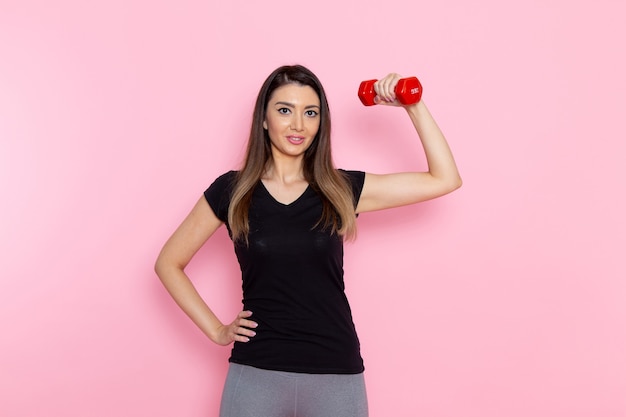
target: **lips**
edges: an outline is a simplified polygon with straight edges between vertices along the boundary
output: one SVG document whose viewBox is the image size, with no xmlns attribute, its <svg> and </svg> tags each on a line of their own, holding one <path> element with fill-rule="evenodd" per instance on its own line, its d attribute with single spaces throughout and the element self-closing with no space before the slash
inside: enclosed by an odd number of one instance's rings
<svg viewBox="0 0 626 417">
<path fill-rule="evenodd" d="M 291 143 L 297 145 L 303 143 L 305 138 L 303 136 L 293 135 L 289 135 L 291 136 L 287 136 L 287 140 Z"/>
</svg>

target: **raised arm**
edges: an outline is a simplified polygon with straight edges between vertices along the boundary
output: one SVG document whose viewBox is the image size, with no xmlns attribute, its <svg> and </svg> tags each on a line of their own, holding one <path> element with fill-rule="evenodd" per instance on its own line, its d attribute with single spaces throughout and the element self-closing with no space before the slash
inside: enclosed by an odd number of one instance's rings
<svg viewBox="0 0 626 417">
<path fill-rule="evenodd" d="M 453 155 L 443 134 L 423 101 L 411 105 L 403 106 L 396 100 L 394 90 L 401 76 L 397 74 L 391 74 L 378 81 L 375 86 L 377 94 L 376 100 L 378 104 L 404 107 L 414 126 L 424 149 L 428 165 L 428 172 L 406 172 L 381 175 L 366 173 L 364 187 L 357 208 L 357 213 L 378 210 L 408 205 L 435 198 L 451 192 L 460 187 L 462 183 Z"/>
<path fill-rule="evenodd" d="M 240 312 L 235 320 L 227 326 L 223 324 L 203 300 L 184 271 L 191 259 L 204 244 L 222 224 L 213 211 L 204 197 L 201 197 L 190 213 L 165 244 L 160 253 L 155 265 L 155 270 L 160 279 L 174 300 L 201 330 L 206 335 L 214 342 L 221 345 L 227 345 L 234 341 L 246 342 L 255 334 L 250 328 L 256 327 L 256 323 L 248 319 L 252 313 L 247 311 Z"/>
</svg>

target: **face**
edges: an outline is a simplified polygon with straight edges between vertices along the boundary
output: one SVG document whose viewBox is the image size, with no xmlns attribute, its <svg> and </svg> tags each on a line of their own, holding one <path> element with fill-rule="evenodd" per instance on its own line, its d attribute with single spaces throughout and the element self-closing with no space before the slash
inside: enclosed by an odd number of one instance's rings
<svg viewBox="0 0 626 417">
<path fill-rule="evenodd" d="M 304 86 L 296 84 L 287 84 L 276 89 L 272 94 L 268 103 L 263 127 L 267 130 L 271 143 L 272 153 L 274 158 L 286 157 L 301 158 L 312 143 L 319 129 L 320 123 L 320 100 L 316 92 L 309 86 Z"/>
</svg>

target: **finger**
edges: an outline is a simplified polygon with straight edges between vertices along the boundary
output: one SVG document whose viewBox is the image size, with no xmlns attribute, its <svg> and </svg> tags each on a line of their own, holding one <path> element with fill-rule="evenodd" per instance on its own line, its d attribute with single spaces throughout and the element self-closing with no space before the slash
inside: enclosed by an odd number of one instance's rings
<svg viewBox="0 0 626 417">
<path fill-rule="evenodd" d="M 378 102 L 382 102 L 385 103 L 393 101 L 394 97 L 393 98 L 392 92 L 390 92 L 388 84 L 382 80 L 381 80 L 379 85 L 378 83 L 378 89 L 377 94 Z"/>
<path fill-rule="evenodd" d="M 242 319 L 237 319 L 230 325 L 230 330 L 233 334 L 238 335 L 242 335 L 252 337 L 256 335 L 256 333 L 253 329 L 259 326 L 254 322 L 248 320 Z"/>
<path fill-rule="evenodd" d="M 236 335 L 233 337 L 233 341 L 238 342 L 246 343 L 250 341 L 250 338 L 246 337 L 247 336 Z"/>
<path fill-rule="evenodd" d="M 383 79 L 377 81 L 374 85 L 374 89 L 377 95 L 376 100 L 377 98 L 377 102 L 384 102 L 388 101 L 387 91 L 384 77 Z"/>
<path fill-rule="evenodd" d="M 255 336 L 256 334 L 254 331 L 247 329 L 243 327 L 235 327 L 231 335 L 231 339 L 234 341 L 245 342 L 249 342 L 250 338 Z"/>
<path fill-rule="evenodd" d="M 384 101 L 391 102 L 395 101 L 396 97 L 395 92 L 395 88 L 400 78 L 399 74 L 393 73 L 387 74 L 387 76 L 380 80 L 380 89 L 381 95 Z"/>
<path fill-rule="evenodd" d="M 252 312 L 248 310 L 244 310 L 239 313 L 236 320 L 238 326 L 241 326 L 251 328 L 255 328 L 259 325 L 254 321 L 250 320 L 247 319 L 252 316 Z"/>
<path fill-rule="evenodd" d="M 236 316 L 239 318 L 247 318 L 252 316 L 252 311 L 246 310 L 242 311 Z"/>
<path fill-rule="evenodd" d="M 250 329 L 243 327 L 239 327 L 237 330 L 237 335 L 241 336 L 254 337 L 256 334 L 256 332 Z"/>
<path fill-rule="evenodd" d="M 239 322 L 239 326 L 245 327 L 254 329 L 254 328 L 258 327 L 258 323 L 254 321 L 245 319 L 240 319 Z"/>
<path fill-rule="evenodd" d="M 391 81 L 390 75 L 388 75 L 382 79 L 381 86 L 381 91 L 386 102 L 387 101 L 391 101 L 392 96 L 391 85 Z"/>
</svg>

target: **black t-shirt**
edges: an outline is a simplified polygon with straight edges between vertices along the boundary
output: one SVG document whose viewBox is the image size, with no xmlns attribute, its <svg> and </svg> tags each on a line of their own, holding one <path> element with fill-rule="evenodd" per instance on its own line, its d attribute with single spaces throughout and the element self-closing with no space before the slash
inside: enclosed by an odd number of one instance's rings
<svg viewBox="0 0 626 417">
<path fill-rule="evenodd" d="M 253 192 L 249 216 L 249 246 L 236 241 L 234 248 L 241 268 L 244 309 L 254 312 L 251 319 L 257 322 L 256 335 L 247 343 L 235 342 L 229 361 L 265 369 L 307 373 L 355 374 L 364 371 L 359 344 L 350 309 L 344 290 L 343 271 L 343 239 L 320 226 L 313 228 L 322 215 L 322 200 L 310 185 L 299 198 L 289 204 L 283 204 L 274 199 L 260 180 Z M 204 194 L 214 213 L 228 226 L 227 215 L 236 173 L 232 170 L 216 179 Z M 365 173 L 357 171 L 340 171 L 345 175 L 352 187 L 355 203 L 359 199 L 363 186 Z"/>
</svg>

